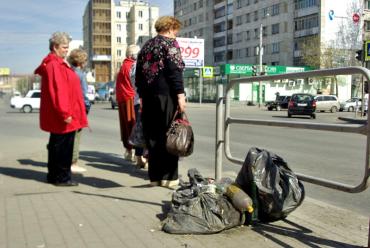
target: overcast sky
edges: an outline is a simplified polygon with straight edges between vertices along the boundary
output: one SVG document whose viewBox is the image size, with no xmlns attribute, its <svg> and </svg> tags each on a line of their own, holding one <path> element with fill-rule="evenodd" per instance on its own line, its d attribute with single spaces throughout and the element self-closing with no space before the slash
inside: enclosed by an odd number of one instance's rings
<svg viewBox="0 0 370 248">
<path fill-rule="evenodd" d="M 13 0 L 1 0 L 0 11 L 0 67 L 9 67 L 12 74 L 31 74 L 41 61 L 44 56 L 48 53 L 48 40 L 51 34 L 56 31 L 64 31 L 69 33 L 73 38 L 82 40 L 82 16 L 88 0 Z M 160 15 L 173 14 L 173 0 L 149 0 L 150 3 L 159 7 Z"/>
</svg>

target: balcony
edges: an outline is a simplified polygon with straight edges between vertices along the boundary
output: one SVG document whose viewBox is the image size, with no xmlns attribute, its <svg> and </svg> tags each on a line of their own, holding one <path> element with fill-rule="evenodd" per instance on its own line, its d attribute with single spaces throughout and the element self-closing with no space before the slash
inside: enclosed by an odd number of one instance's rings
<svg viewBox="0 0 370 248">
<path fill-rule="evenodd" d="M 319 32 L 319 27 L 315 27 L 313 28 L 307 29 L 296 31 L 294 33 L 294 38 L 297 38 L 306 36 L 310 36 L 316 34 L 320 33 Z"/>
</svg>

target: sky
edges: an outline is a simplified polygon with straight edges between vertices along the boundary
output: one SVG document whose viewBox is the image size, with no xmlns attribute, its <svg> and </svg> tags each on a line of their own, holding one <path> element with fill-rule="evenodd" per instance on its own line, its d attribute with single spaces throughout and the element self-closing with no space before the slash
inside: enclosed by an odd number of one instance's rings
<svg viewBox="0 0 370 248">
<path fill-rule="evenodd" d="M 48 52 L 48 40 L 53 32 L 58 31 L 63 31 L 69 33 L 73 39 L 83 40 L 82 29 L 82 17 L 88 0 L 13 0 L 1 0 L 0 9 L 0 67 L 9 67 L 11 74 L 32 74 L 34 70 L 40 63 L 42 58 L 46 56 Z M 173 0 L 148 0 L 151 4 L 159 7 L 160 15 L 167 15 L 173 13 Z"/>
</svg>

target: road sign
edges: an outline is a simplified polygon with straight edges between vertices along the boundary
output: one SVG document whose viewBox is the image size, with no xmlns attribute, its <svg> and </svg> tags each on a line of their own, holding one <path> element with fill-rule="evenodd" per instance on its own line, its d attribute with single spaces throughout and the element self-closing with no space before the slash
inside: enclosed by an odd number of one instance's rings
<svg viewBox="0 0 370 248">
<path fill-rule="evenodd" d="M 213 67 L 209 67 L 207 66 L 208 67 L 203 67 L 203 77 L 206 78 L 213 78 Z"/>
<path fill-rule="evenodd" d="M 190 38 L 183 38 L 179 37 L 175 39 L 178 41 L 180 48 L 182 57 L 184 61 L 186 69 L 187 68 L 199 68 L 204 66 L 204 39 Z"/>
<path fill-rule="evenodd" d="M 358 23 L 360 19 L 360 15 L 358 13 L 354 13 L 352 17 L 352 19 L 354 23 Z"/>
<path fill-rule="evenodd" d="M 364 60 L 366 61 L 370 61 L 370 40 L 369 40 L 365 42 L 365 46 L 364 50 L 365 54 Z"/>
</svg>

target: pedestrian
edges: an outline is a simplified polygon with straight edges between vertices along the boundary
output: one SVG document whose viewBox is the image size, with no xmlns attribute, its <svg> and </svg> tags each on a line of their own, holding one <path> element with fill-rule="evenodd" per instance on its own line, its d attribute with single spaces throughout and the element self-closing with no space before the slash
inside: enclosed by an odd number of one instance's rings
<svg viewBox="0 0 370 248">
<path fill-rule="evenodd" d="M 84 50 L 79 48 L 72 50 L 68 58 L 68 61 L 72 68 L 78 76 L 80 80 L 80 82 L 82 93 L 81 97 L 82 97 L 84 102 L 86 114 L 88 114 L 91 106 L 90 102 L 87 96 L 87 90 L 88 86 L 87 85 L 86 74 L 83 70 L 86 64 L 88 55 Z M 80 141 L 82 129 L 76 131 L 73 149 L 72 163 L 71 168 L 72 173 L 78 173 L 85 172 L 86 169 L 78 165 L 79 151 Z"/>
<path fill-rule="evenodd" d="M 139 168 L 145 167 L 145 160 L 143 157 L 143 148 L 137 147 L 133 147 L 129 142 L 129 138 L 134 126 L 136 121 L 135 108 L 135 90 L 131 81 L 131 73 L 132 67 L 135 63 L 139 51 L 139 47 L 135 45 L 129 45 L 126 50 L 126 57 L 123 62 L 119 72 L 117 76 L 116 83 L 116 98 L 118 107 L 121 139 L 123 146 L 126 150 L 124 154 L 125 159 L 136 163 Z"/>
<path fill-rule="evenodd" d="M 179 46 L 176 40 L 176 36 L 181 26 L 181 22 L 177 19 L 171 16 L 163 16 L 158 19 L 154 25 L 158 35 L 146 42 L 139 53 L 136 70 L 136 84 L 139 95 L 142 101 L 142 118 L 143 130 L 148 152 L 148 159 L 149 165 L 148 172 L 151 186 L 160 186 L 172 188 L 178 185 L 179 181 L 178 176 L 178 163 L 179 157 L 168 153 L 166 149 L 166 134 L 176 110 L 180 112 L 184 112 L 186 103 L 185 99 L 183 79 L 182 75 L 184 66 Z"/>
<path fill-rule="evenodd" d="M 63 32 L 54 32 L 49 40 L 49 48 L 50 52 L 43 60 L 40 65 L 34 72 L 41 76 L 41 91 L 40 114 L 40 127 L 42 130 L 50 133 L 49 141 L 47 146 L 48 152 L 48 160 L 47 165 L 48 169 L 47 182 L 59 186 L 76 186 L 79 184 L 71 179 L 71 169 L 73 146 L 76 131 L 88 125 L 82 94 L 79 78 L 70 66 L 64 60 L 68 52 L 69 46 L 71 39 L 67 33 Z"/>
</svg>

